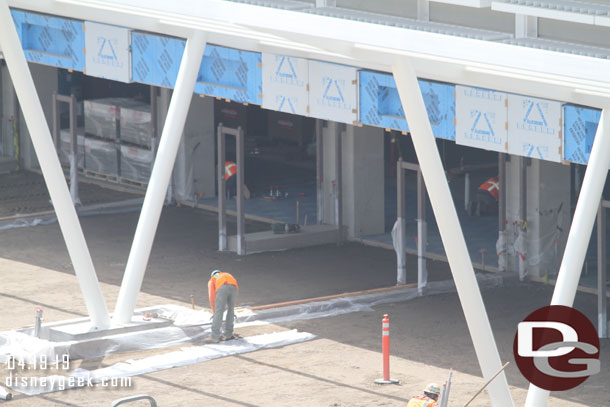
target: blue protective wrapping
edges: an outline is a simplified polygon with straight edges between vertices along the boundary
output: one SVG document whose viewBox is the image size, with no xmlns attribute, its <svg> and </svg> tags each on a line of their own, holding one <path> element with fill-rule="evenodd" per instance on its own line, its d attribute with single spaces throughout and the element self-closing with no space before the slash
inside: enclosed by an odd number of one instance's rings
<svg viewBox="0 0 610 407">
<path fill-rule="evenodd" d="M 84 50 L 85 46 L 85 39 L 82 21 L 12 9 L 11 12 L 27 61 L 84 72 L 85 62 Z"/>
<path fill-rule="evenodd" d="M 408 126 L 393 76 L 390 74 L 361 70 L 359 74 L 360 92 L 360 123 L 404 131 L 408 131 Z M 455 89 L 454 85 L 435 82 L 420 79 L 419 83 L 435 137 L 450 140 L 455 140 Z"/>
<path fill-rule="evenodd" d="M 587 107 L 565 104 L 564 109 L 564 160 L 578 163 L 587 164 L 597 129 L 601 116 L 601 110 Z"/>
</svg>

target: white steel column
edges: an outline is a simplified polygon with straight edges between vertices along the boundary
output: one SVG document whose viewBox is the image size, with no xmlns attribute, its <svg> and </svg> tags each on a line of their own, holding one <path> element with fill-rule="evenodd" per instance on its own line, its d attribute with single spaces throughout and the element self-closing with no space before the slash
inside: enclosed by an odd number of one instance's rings
<svg viewBox="0 0 610 407">
<path fill-rule="evenodd" d="M 324 159 L 323 154 L 323 124 L 321 119 L 316 119 L 315 129 L 316 145 L 316 190 L 317 212 L 317 224 L 322 224 L 324 220 L 324 191 L 323 182 L 324 172 L 323 163 Z"/>
<path fill-rule="evenodd" d="M 0 45 L 19 100 L 40 165 L 58 220 L 82 293 L 93 327 L 104 328 L 110 325 L 108 313 L 101 291 L 87 244 L 77 216 L 55 148 L 52 137 L 41 106 L 30 71 L 9 10 L 6 0 L 0 0 Z"/>
<path fill-rule="evenodd" d="M 597 284 L 598 306 L 598 321 L 597 325 L 599 338 L 608 338 L 608 329 L 607 325 L 608 321 L 607 310 L 607 262 L 606 257 L 607 253 L 606 246 L 606 212 L 609 202 L 602 200 L 599 206 L 597 218 L 597 269 L 598 275 Z"/>
<path fill-rule="evenodd" d="M 418 166 L 417 173 L 417 210 L 418 216 L 417 220 L 418 232 L 418 242 L 417 246 L 418 260 L 418 294 L 423 295 L 427 286 L 428 278 L 426 259 L 427 245 L 427 232 L 426 209 L 426 195 L 425 184 L 422 175 L 421 167 Z"/>
<path fill-rule="evenodd" d="M 319 8 L 328 7 L 336 7 L 336 0 L 316 0 L 315 3 L 315 7 Z"/>
<path fill-rule="evenodd" d="M 600 202 L 610 163 L 610 118 L 608 109 L 603 109 L 586 170 L 571 226 L 553 295 L 550 305 L 560 305 L 572 307 L 581 275 L 584 260 Z M 545 406 L 550 392 L 530 384 L 525 407 L 536 407 Z"/>
<path fill-rule="evenodd" d="M 406 258 L 405 254 L 406 248 L 406 234 L 405 181 L 405 169 L 403 165 L 402 157 L 399 157 L 397 164 L 397 220 L 392 232 L 394 247 L 397 254 L 397 285 L 402 285 L 406 284 Z"/>
<path fill-rule="evenodd" d="M 141 287 L 162 209 L 163 204 L 180 142 L 202 59 L 205 46 L 204 34 L 196 31 L 187 41 L 168 113 L 159 143 L 157 154 L 146 193 L 120 290 L 113 318 L 113 322 L 121 324 L 129 323 L 136 305 L 137 297 Z"/>
<path fill-rule="evenodd" d="M 404 111 L 410 128 L 415 149 L 450 266 L 481 369 L 485 380 L 491 379 L 502 367 L 501 361 L 470 258 L 436 144 L 416 75 L 408 60 L 396 57 L 392 69 Z M 493 406 L 507 407 L 514 405 L 505 375 L 503 371 L 489 386 L 488 390 Z"/>
</svg>

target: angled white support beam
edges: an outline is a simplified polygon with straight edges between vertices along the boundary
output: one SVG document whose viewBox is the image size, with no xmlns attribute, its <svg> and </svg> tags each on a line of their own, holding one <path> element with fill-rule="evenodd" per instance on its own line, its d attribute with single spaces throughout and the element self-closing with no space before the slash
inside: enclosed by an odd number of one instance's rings
<svg viewBox="0 0 610 407">
<path fill-rule="evenodd" d="M 113 318 L 114 324 L 126 324 L 130 322 L 137 302 L 137 297 L 140 291 L 166 194 L 195 86 L 205 47 L 204 33 L 197 31 L 187 40 L 171 102 L 158 147 L 157 154 L 144 200 L 143 205 L 122 282 Z"/>
<path fill-rule="evenodd" d="M 92 324 L 96 328 L 104 328 L 110 326 L 110 320 L 87 244 L 63 174 L 53 141 L 18 35 L 6 0 L 0 0 L 0 47 L 3 51 L 5 60 L 17 94 L 31 138 L 58 220 L 84 299 Z"/>
<path fill-rule="evenodd" d="M 491 379 L 502 367 L 501 361 L 473 268 L 437 147 L 416 75 L 407 57 L 394 59 L 392 69 L 401 101 L 412 135 L 412 139 L 446 253 L 481 369 L 485 380 Z M 501 407 L 514 406 L 505 374 L 501 373 L 489 386 L 488 390 L 493 406 Z"/>
<path fill-rule="evenodd" d="M 586 170 L 567 241 L 552 299 L 550 305 L 561 305 L 571 307 L 573 304 L 581 274 L 584 261 L 601 198 L 610 163 L 610 114 L 607 109 L 603 109 Z M 537 407 L 546 406 L 550 392 L 530 384 L 525 407 Z"/>
</svg>

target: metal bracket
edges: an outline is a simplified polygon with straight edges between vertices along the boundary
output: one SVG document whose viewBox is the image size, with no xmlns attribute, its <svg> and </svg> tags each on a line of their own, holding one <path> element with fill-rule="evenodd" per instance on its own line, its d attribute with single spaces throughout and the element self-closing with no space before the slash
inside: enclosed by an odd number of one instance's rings
<svg viewBox="0 0 610 407">
<path fill-rule="evenodd" d="M 156 401 L 153 397 L 146 395 L 138 395 L 134 396 L 131 396 L 119 399 L 116 400 L 112 402 L 111 407 L 116 407 L 123 404 L 135 401 L 144 400 L 148 400 L 150 403 L 151 407 L 157 407 L 157 405 Z"/>
</svg>

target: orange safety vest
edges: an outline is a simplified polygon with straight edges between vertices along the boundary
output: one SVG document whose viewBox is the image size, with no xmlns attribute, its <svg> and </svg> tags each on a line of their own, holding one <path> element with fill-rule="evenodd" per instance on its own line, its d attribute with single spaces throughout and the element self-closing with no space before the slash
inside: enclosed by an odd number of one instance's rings
<svg viewBox="0 0 610 407">
<path fill-rule="evenodd" d="M 230 274 L 225 272 L 221 272 L 211 277 L 208 283 L 208 292 L 210 304 L 213 312 L 215 311 L 215 299 L 217 290 L 223 285 L 228 284 L 234 285 L 237 289 L 239 287 L 235 278 Z"/>
<path fill-rule="evenodd" d="M 480 190 L 487 191 L 493 196 L 496 201 L 499 199 L 499 182 L 498 178 L 494 177 L 490 178 L 481 185 L 478 189 Z"/>
<path fill-rule="evenodd" d="M 230 161 L 226 161 L 225 164 L 225 181 L 228 181 L 229 178 L 237 173 L 237 166 L 234 162 Z"/>
<path fill-rule="evenodd" d="M 412 398 L 408 403 L 406 407 L 438 407 L 438 403 L 434 400 L 424 395 L 420 396 L 417 396 Z"/>
</svg>

